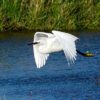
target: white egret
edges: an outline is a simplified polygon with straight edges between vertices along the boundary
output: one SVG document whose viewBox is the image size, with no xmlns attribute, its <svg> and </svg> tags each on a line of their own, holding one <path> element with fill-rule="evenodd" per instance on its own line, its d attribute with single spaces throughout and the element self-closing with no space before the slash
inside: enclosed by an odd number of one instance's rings
<svg viewBox="0 0 100 100">
<path fill-rule="evenodd" d="M 32 44 L 33 44 L 33 48 L 34 56 L 37 68 L 40 68 L 44 66 L 46 62 L 46 61 L 48 58 L 50 53 L 55 52 L 61 51 L 63 50 L 69 64 L 70 63 L 71 63 L 75 61 L 76 60 L 77 52 L 82 55 L 85 56 L 87 55 L 77 50 L 76 49 L 75 41 L 79 38 L 75 36 L 68 33 L 63 32 L 59 31 L 57 31 L 53 30 L 52 33 L 54 34 L 42 32 L 36 32 L 34 36 L 34 40 L 33 43 L 29 43 Z"/>
</svg>

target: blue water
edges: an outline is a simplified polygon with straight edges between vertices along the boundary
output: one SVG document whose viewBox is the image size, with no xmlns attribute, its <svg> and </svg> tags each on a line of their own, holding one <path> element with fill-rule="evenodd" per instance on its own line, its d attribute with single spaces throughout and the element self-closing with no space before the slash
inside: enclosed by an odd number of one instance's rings
<svg viewBox="0 0 100 100">
<path fill-rule="evenodd" d="M 25 34 L 23 33 L 13 33 L 1 33 L 0 36 L 0 100 L 100 100 L 100 48 L 100 35 L 95 33 L 91 34 L 88 33 L 88 35 L 83 33 L 76 34 L 80 39 L 78 40 L 76 44 L 78 49 L 84 52 L 87 51 L 87 50 L 97 54 L 93 57 L 89 58 L 78 55 L 77 58 L 76 62 L 70 66 L 68 66 L 67 62 L 63 53 L 64 52 L 55 53 L 51 54 L 46 64 L 43 68 L 39 69 L 37 69 L 34 61 L 33 52 L 32 46 L 28 46 L 27 43 L 32 42 L 33 36 L 32 32 L 30 34 L 26 32 Z"/>
</svg>

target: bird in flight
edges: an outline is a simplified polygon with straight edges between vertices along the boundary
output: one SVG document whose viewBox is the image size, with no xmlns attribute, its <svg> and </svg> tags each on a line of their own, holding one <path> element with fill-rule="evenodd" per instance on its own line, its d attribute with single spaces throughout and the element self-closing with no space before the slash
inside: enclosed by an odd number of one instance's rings
<svg viewBox="0 0 100 100">
<path fill-rule="evenodd" d="M 81 55 L 86 57 L 90 57 L 95 56 L 91 53 L 87 52 L 88 53 L 83 53 L 76 49 L 76 45 L 75 43 L 77 39 L 78 41 L 78 37 L 75 36 L 71 34 L 59 31 L 57 31 L 53 30 L 52 33 L 38 32 L 35 33 L 33 42 L 31 43 L 29 43 L 29 45 L 33 45 L 33 48 L 34 56 L 37 68 L 41 68 L 42 67 L 46 64 L 46 60 L 47 60 L 50 54 L 51 53 L 56 52 L 63 51 L 67 59 L 68 63 L 71 63 L 75 61 L 76 59 L 77 53 L 81 54 Z"/>
</svg>

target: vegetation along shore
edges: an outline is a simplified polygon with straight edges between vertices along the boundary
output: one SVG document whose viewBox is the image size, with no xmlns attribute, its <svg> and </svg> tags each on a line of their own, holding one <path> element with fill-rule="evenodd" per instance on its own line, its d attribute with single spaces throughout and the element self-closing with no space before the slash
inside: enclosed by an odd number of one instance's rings
<svg viewBox="0 0 100 100">
<path fill-rule="evenodd" d="M 0 0 L 0 31 L 11 30 L 21 30 L 25 29 L 30 30 L 50 30 L 55 29 L 73 31 L 83 30 L 96 31 L 100 31 L 100 0 Z"/>
</svg>

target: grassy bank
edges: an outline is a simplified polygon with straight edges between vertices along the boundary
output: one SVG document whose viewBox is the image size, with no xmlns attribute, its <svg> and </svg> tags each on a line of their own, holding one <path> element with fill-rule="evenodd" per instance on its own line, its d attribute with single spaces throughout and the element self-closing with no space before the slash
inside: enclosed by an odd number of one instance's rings
<svg viewBox="0 0 100 100">
<path fill-rule="evenodd" d="M 100 29 L 100 0 L 0 0 L 0 29 L 1 31 L 8 30 L 20 30 L 24 29 L 33 30 L 53 30 L 51 29 L 67 30 L 73 31 L 80 30 L 87 30 L 91 31 L 94 30 L 99 31 Z"/>
</svg>

